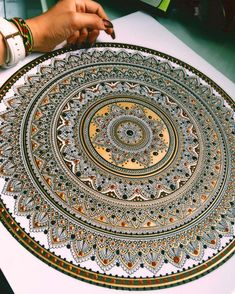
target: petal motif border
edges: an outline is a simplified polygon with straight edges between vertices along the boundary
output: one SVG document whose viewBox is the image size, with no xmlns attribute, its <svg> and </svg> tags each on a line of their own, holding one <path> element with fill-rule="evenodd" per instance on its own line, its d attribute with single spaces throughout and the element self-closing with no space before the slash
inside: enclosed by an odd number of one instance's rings
<svg viewBox="0 0 235 294">
<path fill-rule="evenodd" d="M 206 262 L 188 269 L 183 272 L 173 274 L 169 276 L 142 278 L 122 277 L 118 277 L 110 275 L 97 273 L 90 270 L 83 269 L 63 259 L 56 256 L 39 244 L 23 230 L 6 208 L 2 200 L 0 200 L 0 218 L 3 224 L 6 228 L 19 243 L 45 263 L 54 268 L 77 279 L 101 286 L 118 289 L 129 290 L 149 290 L 166 288 L 186 283 L 201 277 L 217 268 L 234 255 L 235 251 L 235 239 L 227 246 L 224 247 L 221 251 Z M 232 108 L 235 110 L 235 102 L 227 95 L 225 91 L 216 84 L 209 78 L 193 67 L 173 57 L 158 51 L 142 47 L 132 45 L 116 43 L 98 43 L 93 47 L 104 47 L 127 48 L 156 55 L 164 58 L 188 69 L 191 73 L 195 74 L 211 86 L 224 98 L 231 103 Z M 0 101 L 15 82 L 29 70 L 40 63 L 56 56 L 74 50 L 71 48 L 61 49 L 44 55 L 37 58 L 20 69 L 9 79 L 5 83 L 2 87 L 0 95 Z"/>
</svg>

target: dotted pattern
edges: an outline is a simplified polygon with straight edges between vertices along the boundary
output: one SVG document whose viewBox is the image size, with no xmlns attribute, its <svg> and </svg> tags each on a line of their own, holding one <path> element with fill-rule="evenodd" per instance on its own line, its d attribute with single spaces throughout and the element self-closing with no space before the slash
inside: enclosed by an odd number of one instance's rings
<svg viewBox="0 0 235 294">
<path fill-rule="evenodd" d="M 101 44 L 92 49 L 68 53 L 66 57 L 52 58 L 64 52 L 63 50 L 44 56 L 19 71 L 3 86 L 3 96 L 21 75 L 25 75 L 26 84 L 18 86 L 14 96 L 3 98 L 8 108 L 1 116 L 0 171 L 6 182 L 1 203 L 1 217 L 4 223 L 15 235 L 17 239 L 47 263 L 71 275 L 90 282 L 122 289 L 147 289 L 167 287 L 190 280 L 209 271 L 228 258 L 234 250 L 234 176 L 233 161 L 234 135 L 233 104 L 230 98 L 215 84 L 196 70 L 169 56 L 144 48 L 119 44 Z M 31 232 L 43 232 L 48 236 L 49 248 L 45 248 L 30 237 Z M 57 248 L 71 252 L 73 259 L 72 263 L 66 260 L 66 255 L 58 256 L 52 250 Z M 8 212 L 6 196 L 15 198 L 15 212 Z M 20 227 L 17 222 L 23 217 L 29 220 L 30 231 Z M 27 74 L 28 69 L 40 63 L 37 74 Z M 112 273 L 119 267 L 124 272 L 124 276 L 116 276 Z M 52 60 L 46 65 L 41 63 L 48 58 Z M 88 261 L 91 268 L 85 266 Z M 144 270 L 146 277 L 141 277 Z"/>
</svg>

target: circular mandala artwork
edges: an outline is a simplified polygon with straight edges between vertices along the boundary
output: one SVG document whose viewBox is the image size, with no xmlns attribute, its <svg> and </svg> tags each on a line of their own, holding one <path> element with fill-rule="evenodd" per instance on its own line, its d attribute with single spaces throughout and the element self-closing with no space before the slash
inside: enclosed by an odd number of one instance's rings
<svg viewBox="0 0 235 294">
<path fill-rule="evenodd" d="M 197 70 L 172 57 L 149 49 L 128 45 L 108 44 L 98 44 L 93 48 L 74 51 L 62 50 L 40 57 L 17 72 L 3 87 L 3 99 L 6 109 L 1 113 L 0 140 L 0 172 L 5 184 L 1 196 L 0 209 L 2 222 L 20 242 L 33 253 L 48 264 L 74 277 L 100 285 L 122 289 L 151 289 L 173 286 L 199 277 L 210 271 L 228 259 L 234 251 L 235 187 L 235 175 L 234 156 L 235 148 L 234 103 L 223 90 Z"/>
</svg>

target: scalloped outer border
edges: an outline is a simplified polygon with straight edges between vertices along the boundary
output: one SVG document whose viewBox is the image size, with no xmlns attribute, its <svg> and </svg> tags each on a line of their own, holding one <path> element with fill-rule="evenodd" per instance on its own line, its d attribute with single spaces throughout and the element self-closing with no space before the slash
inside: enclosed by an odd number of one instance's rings
<svg viewBox="0 0 235 294">
<path fill-rule="evenodd" d="M 111 275 L 102 274 L 81 268 L 61 258 L 54 255 L 42 246 L 40 245 L 24 231 L 9 212 L 7 210 L 2 200 L 0 198 L 0 220 L 6 228 L 17 241 L 35 256 L 50 266 L 70 276 L 89 283 L 109 288 L 127 290 L 148 290 L 168 288 L 189 282 L 199 278 L 216 269 L 230 258 L 232 257 L 235 252 L 235 237 L 230 244 L 206 262 L 193 267 L 180 273 L 176 273 L 172 275 L 166 275 L 161 277 L 141 278 L 119 277 Z M 231 107 L 235 110 L 235 103 L 229 95 L 213 81 L 195 68 L 173 57 L 158 51 L 134 45 L 115 43 L 98 43 L 93 46 L 93 48 L 105 47 L 126 48 L 148 53 L 162 57 L 179 65 L 189 70 L 193 73 L 196 74 L 211 86 L 224 98 L 231 103 Z M 73 48 L 66 48 L 57 50 L 39 57 L 25 65 L 9 78 L 4 84 L 1 89 L 0 100 L 1 101 L 7 92 L 14 83 L 30 69 L 44 61 L 59 55 L 73 50 Z"/>
</svg>

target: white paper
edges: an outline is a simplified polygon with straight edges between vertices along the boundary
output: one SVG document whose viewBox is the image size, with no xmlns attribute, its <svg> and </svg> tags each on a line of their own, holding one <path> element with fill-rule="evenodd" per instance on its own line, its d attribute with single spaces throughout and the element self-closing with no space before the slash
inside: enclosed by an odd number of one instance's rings
<svg viewBox="0 0 235 294">
<path fill-rule="evenodd" d="M 71 294 L 76 293 L 94 293 L 98 294 L 113 293 L 127 293 L 126 291 L 109 289 L 92 285 L 79 281 L 64 274 L 50 267 L 35 257 L 18 243 L 7 231 L 1 223 L 0 226 L 0 267 L 8 280 L 13 290 L 17 294 L 33 294 L 50 293 L 62 294 L 67 293 Z M 137 12 L 128 16 L 118 19 L 114 21 L 115 30 L 117 38 L 114 42 L 120 42 L 138 45 L 158 50 L 178 58 L 197 68 L 212 79 L 226 91 L 232 97 L 235 92 L 235 84 L 228 79 L 184 44 L 155 20 L 151 17 L 141 12 Z M 235 256 L 220 267 L 209 274 L 195 281 L 179 286 L 168 289 L 158 290 L 152 290 L 151 292 L 166 294 L 203 293 L 212 294 L 231 294 L 235 288 L 234 270 L 235 266 Z M 0 71 L 0 85 L 15 72 L 19 68 L 38 55 L 34 54 L 27 58 L 14 68 Z M 102 34 L 98 40 L 111 42 L 110 36 Z M 146 293 L 146 291 L 138 291 L 138 293 Z"/>
</svg>

